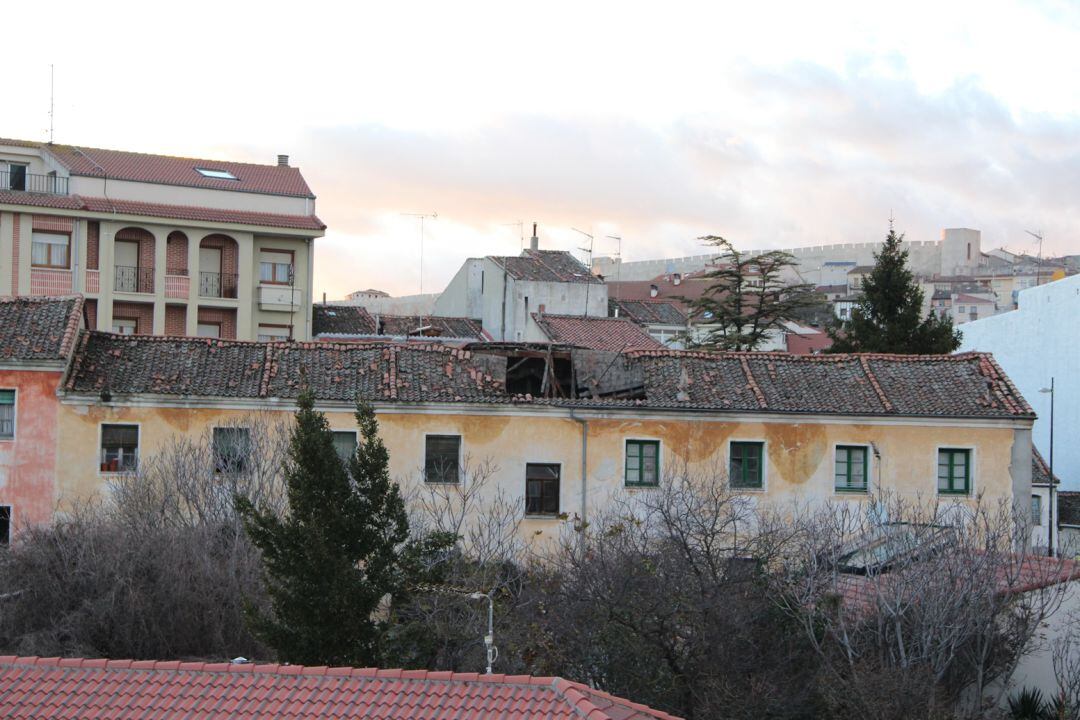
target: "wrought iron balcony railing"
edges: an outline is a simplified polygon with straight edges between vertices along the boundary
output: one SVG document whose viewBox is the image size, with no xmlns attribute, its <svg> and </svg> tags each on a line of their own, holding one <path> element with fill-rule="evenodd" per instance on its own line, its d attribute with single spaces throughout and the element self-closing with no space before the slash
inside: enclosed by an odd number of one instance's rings
<svg viewBox="0 0 1080 720">
<path fill-rule="evenodd" d="M 46 175 L 26 173 L 24 169 L 6 170 L 0 170 L 0 190 L 10 190 L 23 192 L 64 195 L 68 194 L 68 178 L 54 175 Z"/>
<path fill-rule="evenodd" d="M 154 268 L 123 266 L 115 266 L 114 292 L 154 293 Z"/>
<path fill-rule="evenodd" d="M 238 275 L 208 272 L 199 272 L 199 293 L 200 297 L 223 298 L 237 298 Z"/>
</svg>

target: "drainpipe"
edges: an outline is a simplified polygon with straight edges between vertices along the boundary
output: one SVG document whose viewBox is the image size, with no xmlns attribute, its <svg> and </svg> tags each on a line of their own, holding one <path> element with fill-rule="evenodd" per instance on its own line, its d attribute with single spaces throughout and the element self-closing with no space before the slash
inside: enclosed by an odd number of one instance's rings
<svg viewBox="0 0 1080 720">
<path fill-rule="evenodd" d="M 587 453 L 588 421 L 584 419 L 577 417 L 573 408 L 570 408 L 570 418 L 581 425 L 581 505 L 580 509 L 581 525 L 584 530 L 587 520 Z"/>
</svg>

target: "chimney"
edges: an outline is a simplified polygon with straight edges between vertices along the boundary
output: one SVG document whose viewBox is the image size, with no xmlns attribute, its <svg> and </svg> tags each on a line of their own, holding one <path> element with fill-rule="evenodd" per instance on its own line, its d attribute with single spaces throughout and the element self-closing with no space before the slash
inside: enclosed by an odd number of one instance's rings
<svg viewBox="0 0 1080 720">
<path fill-rule="evenodd" d="M 280 167 L 289 167 L 289 156 L 286 154 L 278 154 L 277 157 L 277 165 Z"/>
<path fill-rule="evenodd" d="M 532 236 L 530 240 L 530 250 L 535 251 L 539 250 L 539 242 L 537 232 L 537 224 L 535 221 L 533 224 L 533 232 Z"/>
<path fill-rule="evenodd" d="M 650 287 L 650 297 L 654 297 L 653 298 L 657 297 L 658 293 L 658 286 L 655 284 L 651 284 Z"/>
</svg>

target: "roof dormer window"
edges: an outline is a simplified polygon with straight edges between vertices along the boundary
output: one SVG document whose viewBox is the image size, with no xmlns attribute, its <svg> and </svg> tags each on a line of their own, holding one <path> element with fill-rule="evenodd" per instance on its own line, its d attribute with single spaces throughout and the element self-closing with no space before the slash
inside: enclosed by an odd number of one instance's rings
<svg viewBox="0 0 1080 720">
<path fill-rule="evenodd" d="M 205 177 L 214 179 L 237 180 L 239 179 L 229 171 L 218 169 L 196 167 L 194 170 Z"/>
</svg>

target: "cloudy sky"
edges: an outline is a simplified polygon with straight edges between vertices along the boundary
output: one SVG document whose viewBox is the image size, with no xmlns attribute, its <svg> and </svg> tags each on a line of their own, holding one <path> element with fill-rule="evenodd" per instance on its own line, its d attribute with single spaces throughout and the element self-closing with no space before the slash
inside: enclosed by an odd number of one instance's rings
<svg viewBox="0 0 1080 720">
<path fill-rule="evenodd" d="M 47 138 L 50 62 L 56 66 L 56 136 L 57 142 L 258 162 L 289 153 L 319 197 L 317 211 L 330 228 L 318 247 L 315 292 L 334 298 L 367 286 L 405 295 L 420 290 L 419 223 L 405 213 L 438 213 L 427 223 L 422 283 L 426 291 L 440 289 L 468 255 L 519 252 L 521 223 L 539 222 L 544 247 L 575 249 L 589 242 L 571 228 L 594 234 L 596 255 L 615 253 L 619 234 L 624 260 L 702 253 L 698 235 L 721 234 L 747 249 L 877 240 L 885 233 L 890 212 L 910 239 L 936 239 L 944 226 L 981 228 L 984 248 L 1033 249 L 1025 228 L 1044 232 L 1047 252 L 1080 252 L 1080 9 L 1067 2 L 786 3 L 453 2 L 259 3 L 218 2 L 165 5 L 151 3 L 50 3 L 48 17 L 24 2 L 5 9 L 5 56 L 19 71 L 6 73 L 1 136 Z"/>
</svg>

